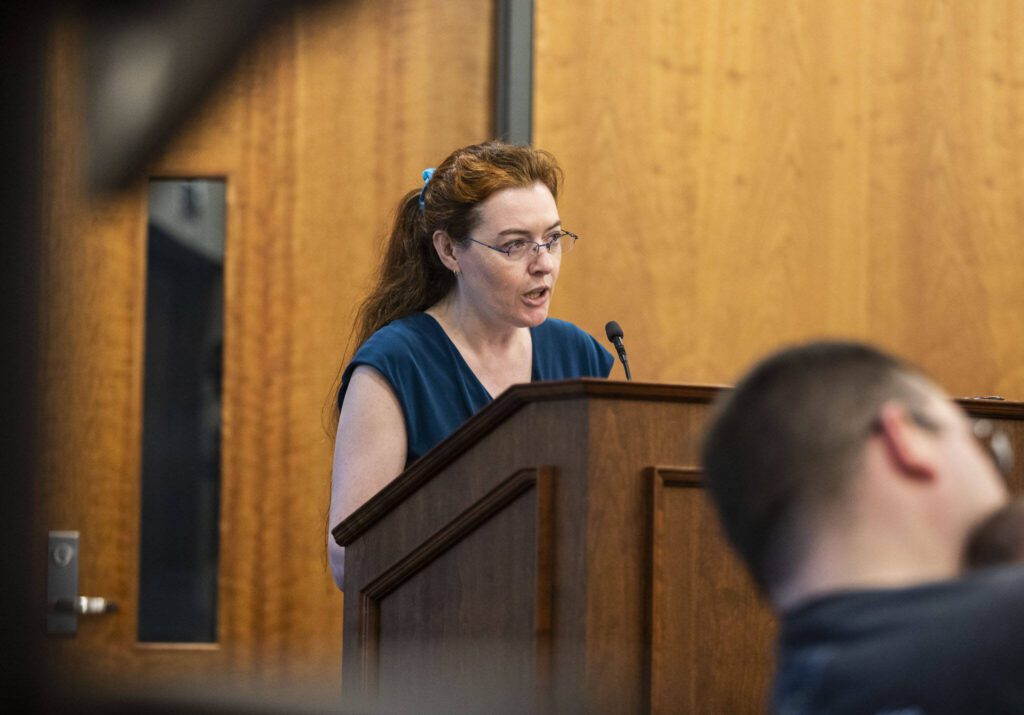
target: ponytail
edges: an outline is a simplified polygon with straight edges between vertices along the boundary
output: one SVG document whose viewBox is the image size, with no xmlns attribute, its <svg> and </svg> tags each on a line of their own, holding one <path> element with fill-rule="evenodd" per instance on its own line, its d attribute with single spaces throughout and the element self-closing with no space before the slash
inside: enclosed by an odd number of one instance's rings
<svg viewBox="0 0 1024 715">
<path fill-rule="evenodd" d="M 454 276 L 443 266 L 433 246 L 432 231 L 428 232 L 420 205 L 420 190 L 413 190 L 404 196 L 398 206 L 395 220 L 387 245 L 383 261 L 379 269 L 375 287 L 360 307 L 356 317 L 357 335 L 357 349 L 376 331 L 391 321 L 426 309 L 444 297 L 454 285 Z"/>
</svg>

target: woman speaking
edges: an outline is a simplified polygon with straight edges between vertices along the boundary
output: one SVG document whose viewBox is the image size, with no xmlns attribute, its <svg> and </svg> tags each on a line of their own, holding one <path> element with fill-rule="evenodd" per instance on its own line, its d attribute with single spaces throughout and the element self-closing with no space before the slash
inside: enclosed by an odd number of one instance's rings
<svg viewBox="0 0 1024 715">
<path fill-rule="evenodd" d="M 458 149 L 435 169 L 423 171 L 423 186 L 409 192 L 400 203 L 376 285 L 361 307 L 357 319 L 358 350 L 343 372 L 337 402 L 340 411 L 333 464 L 330 527 L 337 524 L 509 386 L 531 381 L 608 376 L 614 360 L 595 339 L 570 323 L 547 317 L 562 258 L 572 250 L 579 237 L 563 228 L 556 201 L 562 171 L 550 153 L 529 147 L 493 142 Z M 333 577 L 342 588 L 343 552 L 328 532 L 328 549 Z"/>
</svg>

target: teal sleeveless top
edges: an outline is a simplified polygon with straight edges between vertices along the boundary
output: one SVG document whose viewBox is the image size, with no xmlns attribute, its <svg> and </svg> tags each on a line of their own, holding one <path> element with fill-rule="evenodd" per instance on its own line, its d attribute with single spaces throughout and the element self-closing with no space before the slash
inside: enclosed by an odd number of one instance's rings
<svg viewBox="0 0 1024 715">
<path fill-rule="evenodd" d="M 438 444 L 493 399 L 477 378 L 441 326 L 432 316 L 422 312 L 391 322 L 373 334 L 359 349 L 343 373 L 337 404 L 340 411 L 352 373 L 360 365 L 372 366 L 388 381 L 402 407 L 407 435 L 407 466 Z M 608 377 L 614 362 L 613 356 L 590 335 L 568 322 L 551 318 L 531 329 L 533 357 L 531 381 L 558 380 L 585 377 Z"/>
</svg>

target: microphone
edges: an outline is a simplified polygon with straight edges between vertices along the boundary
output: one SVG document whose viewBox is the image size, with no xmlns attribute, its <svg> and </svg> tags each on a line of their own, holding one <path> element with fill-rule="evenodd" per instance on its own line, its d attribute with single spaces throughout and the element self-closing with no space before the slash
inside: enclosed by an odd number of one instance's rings
<svg viewBox="0 0 1024 715">
<path fill-rule="evenodd" d="M 631 380 L 631 373 L 627 356 L 623 341 L 623 333 L 622 329 L 616 321 L 609 321 L 605 327 L 607 339 L 612 342 L 625 371 L 626 379 Z"/>
</svg>

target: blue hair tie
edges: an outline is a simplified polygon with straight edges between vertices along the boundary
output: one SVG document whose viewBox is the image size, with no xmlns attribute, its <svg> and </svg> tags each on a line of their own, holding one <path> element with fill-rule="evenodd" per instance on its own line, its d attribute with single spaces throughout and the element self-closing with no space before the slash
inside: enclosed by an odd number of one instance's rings
<svg viewBox="0 0 1024 715">
<path fill-rule="evenodd" d="M 425 191 L 428 183 L 435 172 L 435 168 L 428 168 L 423 170 L 422 174 L 423 182 L 423 186 L 420 192 L 418 201 L 421 212 L 425 210 Z"/>
</svg>

